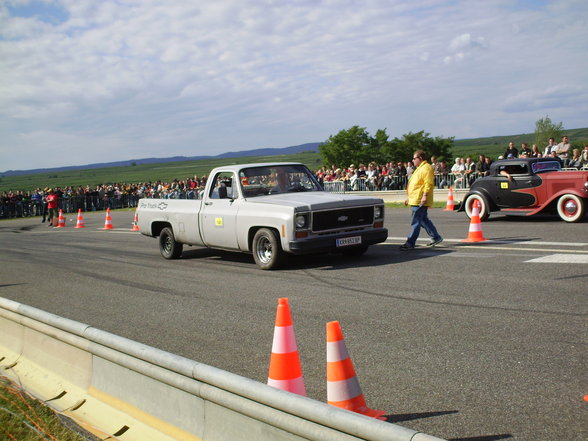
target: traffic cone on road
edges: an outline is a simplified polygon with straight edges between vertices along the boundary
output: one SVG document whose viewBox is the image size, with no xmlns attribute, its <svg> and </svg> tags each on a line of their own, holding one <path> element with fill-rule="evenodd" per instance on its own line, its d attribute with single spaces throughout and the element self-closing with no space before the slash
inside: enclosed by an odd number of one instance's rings
<svg viewBox="0 0 588 441">
<path fill-rule="evenodd" d="M 480 242 L 488 240 L 483 237 L 482 227 L 481 226 L 479 202 L 478 200 L 474 200 L 473 202 L 471 219 L 468 236 L 466 239 L 462 240 L 462 242 Z"/>
<path fill-rule="evenodd" d="M 83 219 L 82 215 L 82 211 L 80 208 L 78 211 L 77 220 L 75 228 L 85 228 L 84 220 Z"/>
<path fill-rule="evenodd" d="M 138 217 L 137 210 L 136 210 L 134 215 L 134 219 L 132 225 L 131 231 L 140 231 L 139 227 L 138 226 Z"/>
<path fill-rule="evenodd" d="M 110 213 L 110 209 L 108 207 L 107 209 L 105 221 L 105 224 L 103 230 L 109 230 L 113 229 L 112 220 Z"/>
<path fill-rule="evenodd" d="M 277 309 L 268 380 L 267 384 L 275 388 L 306 396 L 304 381 L 294 334 L 293 323 L 291 317 L 290 310 L 287 298 L 280 298 Z"/>
<path fill-rule="evenodd" d="M 448 197 L 446 207 L 444 210 L 445 211 L 454 211 L 455 205 L 453 193 L 452 188 L 453 187 L 449 186 L 448 193 Z"/>
<path fill-rule="evenodd" d="M 327 336 L 327 394 L 328 404 L 349 410 L 382 420 L 387 419 L 381 416 L 386 412 L 384 411 L 371 409 L 367 407 L 352 361 L 347 351 L 340 325 L 338 321 L 333 321 L 326 324 Z"/>
<path fill-rule="evenodd" d="M 65 220 L 62 209 L 60 209 L 59 211 L 58 222 L 58 226 L 57 224 L 56 228 L 63 228 L 66 226 L 65 221 Z"/>
</svg>

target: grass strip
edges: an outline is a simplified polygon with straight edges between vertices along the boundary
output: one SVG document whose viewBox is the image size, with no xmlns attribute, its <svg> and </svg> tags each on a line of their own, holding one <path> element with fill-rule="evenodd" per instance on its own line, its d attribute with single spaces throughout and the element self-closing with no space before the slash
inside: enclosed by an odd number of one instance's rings
<svg viewBox="0 0 588 441">
<path fill-rule="evenodd" d="M 15 441 L 88 441 L 98 439 L 89 434 L 83 433 L 83 429 L 73 430 L 70 424 L 66 426 L 59 415 L 51 408 L 39 400 L 26 393 L 18 384 L 6 377 L 0 376 L 0 439 Z"/>
</svg>

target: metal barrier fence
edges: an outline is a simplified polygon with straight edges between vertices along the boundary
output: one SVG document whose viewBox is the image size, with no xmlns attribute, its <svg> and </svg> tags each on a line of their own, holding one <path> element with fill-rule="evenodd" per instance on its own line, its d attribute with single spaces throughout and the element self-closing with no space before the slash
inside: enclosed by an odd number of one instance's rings
<svg viewBox="0 0 588 441">
<path fill-rule="evenodd" d="M 387 176 L 377 181 L 372 181 L 367 179 L 361 178 L 352 181 L 350 180 L 323 182 L 323 186 L 326 191 L 336 193 L 340 193 L 358 191 L 384 191 L 405 190 L 409 179 L 407 176 Z M 438 174 L 435 177 L 435 184 L 436 188 L 440 189 L 452 187 L 457 188 L 468 188 L 471 184 L 479 175 L 472 176 L 471 180 L 452 174 L 446 174 L 442 175 Z"/>
<path fill-rule="evenodd" d="M 161 441 L 291 441 L 314 440 L 351 441 L 444 441 L 439 438 L 352 412 L 295 394 L 109 333 L 93 327 L 0 297 L 0 371 L 60 412 L 100 434 L 100 439 L 124 439 L 128 441 L 156 440 Z"/>
<path fill-rule="evenodd" d="M 98 211 L 108 209 L 133 208 L 137 207 L 139 200 L 144 197 L 154 198 L 175 199 L 198 199 L 198 189 L 186 191 L 158 192 L 156 191 L 148 195 L 134 194 L 124 194 L 113 197 L 85 196 L 63 197 L 58 200 L 58 208 L 65 213 L 76 213 L 80 208 L 83 212 Z M 0 200 L 0 219 L 29 217 L 46 215 L 47 211 L 47 206 L 41 200 L 33 200 L 25 199 L 23 200 Z"/>
<path fill-rule="evenodd" d="M 85 212 L 105 210 L 107 208 L 113 209 L 124 208 L 131 208 L 136 207 L 140 198 L 138 195 L 129 194 L 131 195 L 122 195 L 119 197 L 105 197 L 101 198 L 97 196 L 64 197 L 59 199 L 57 207 L 65 213 L 75 213 L 80 209 Z M 0 204 L 0 218 L 8 218 L 40 216 L 46 215 L 47 211 L 47 206 L 42 201 L 34 200 L 16 200 L 14 201 L 2 201 Z"/>
</svg>

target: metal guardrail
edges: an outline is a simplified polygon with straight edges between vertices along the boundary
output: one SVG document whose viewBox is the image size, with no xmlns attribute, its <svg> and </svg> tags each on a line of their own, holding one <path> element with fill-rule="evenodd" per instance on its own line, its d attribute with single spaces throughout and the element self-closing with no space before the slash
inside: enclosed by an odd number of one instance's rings
<svg viewBox="0 0 588 441">
<path fill-rule="evenodd" d="M 384 191 L 405 190 L 409 179 L 407 176 L 390 176 L 383 179 L 377 183 L 366 179 L 360 178 L 352 181 L 348 180 L 338 181 L 327 181 L 323 182 L 323 186 L 326 191 L 337 193 L 369 191 Z M 480 176 L 476 175 L 469 180 L 465 178 L 451 174 L 442 175 L 438 174 L 435 177 L 435 187 L 438 189 L 448 188 L 450 187 L 464 189 L 470 187 L 473 182 Z"/>
<path fill-rule="evenodd" d="M 176 440 L 257 441 L 291 440 L 352 441 L 366 440 L 379 441 L 443 441 L 437 438 L 393 424 L 380 421 L 294 394 L 191 360 L 7 299 L 0 297 L 0 365 L 8 376 L 16 376 L 25 389 L 33 389 L 53 406 L 70 416 L 91 424 L 107 434 L 113 434 L 125 427 L 124 439 L 131 441 L 150 439 L 162 441 Z"/>
</svg>

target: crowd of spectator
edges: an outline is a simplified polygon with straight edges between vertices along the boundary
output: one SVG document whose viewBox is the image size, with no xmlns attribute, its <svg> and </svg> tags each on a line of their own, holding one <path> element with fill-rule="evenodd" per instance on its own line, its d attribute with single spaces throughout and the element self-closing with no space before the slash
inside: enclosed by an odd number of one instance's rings
<svg viewBox="0 0 588 441">
<path fill-rule="evenodd" d="M 139 199 L 146 197 L 153 198 L 169 198 L 196 199 L 199 191 L 206 185 L 206 176 L 201 177 L 195 176 L 184 180 L 174 180 L 170 182 L 157 181 L 133 184 L 125 184 L 121 183 L 95 186 L 61 187 L 37 189 L 33 191 L 8 191 L 0 194 L 0 218 L 43 216 L 47 215 L 47 197 L 51 192 L 58 196 L 58 208 L 65 213 L 74 213 L 80 209 L 84 212 L 120 208 L 132 208 L 137 206 Z"/>
<path fill-rule="evenodd" d="M 133 184 L 117 184 L 73 187 L 39 188 L 34 191 L 10 191 L 0 194 L 0 218 L 45 216 L 47 212 L 47 196 L 51 191 L 58 196 L 58 208 L 67 213 L 98 210 L 136 207 L 140 198 L 198 199 L 198 193 L 205 187 L 207 176 L 195 176 L 184 180 L 175 179 L 171 182 L 156 181 Z M 314 174 L 327 191 L 370 191 L 403 190 L 416 168 L 412 161 L 392 161 L 384 164 L 371 163 L 358 165 L 352 164 L 345 168 L 335 165 L 318 169 Z M 435 184 L 437 188 L 467 188 L 478 178 L 488 175 L 493 159 L 484 155 L 479 155 L 476 162 L 470 157 L 462 158 L 458 156 L 450 167 L 444 160 L 439 161 L 435 156 L 430 158 L 435 174 Z M 571 148 L 568 137 L 564 136 L 558 145 L 552 137 L 548 145 L 540 150 L 534 143 L 530 149 L 527 143 L 522 143 L 520 150 L 511 142 L 499 159 L 507 159 L 521 157 L 549 157 L 558 158 L 562 163 L 564 168 L 588 168 L 588 144 L 581 150 Z"/>
<path fill-rule="evenodd" d="M 319 169 L 316 173 L 317 177 L 327 190 L 334 191 L 355 191 L 368 190 L 373 191 L 405 189 L 408 180 L 416 168 L 412 162 L 392 161 L 384 164 L 371 163 L 358 165 L 352 164 L 347 168 L 340 168 L 335 165 Z M 435 174 L 435 184 L 437 188 L 442 189 L 450 186 L 456 188 L 468 188 L 477 179 L 488 175 L 493 160 L 488 156 L 480 154 L 477 159 L 457 157 L 451 167 L 444 160 L 438 161 L 435 156 L 431 157 L 431 161 Z M 508 148 L 497 159 L 544 157 L 558 158 L 564 168 L 577 169 L 588 167 L 588 145 L 585 145 L 583 150 L 571 149 L 568 137 L 564 135 L 561 143 L 556 144 L 554 139 L 550 137 L 549 144 L 543 149 L 539 149 L 535 143 L 530 149 L 527 143 L 522 143 L 520 150 L 515 147 L 514 143 L 510 142 Z"/>
</svg>

